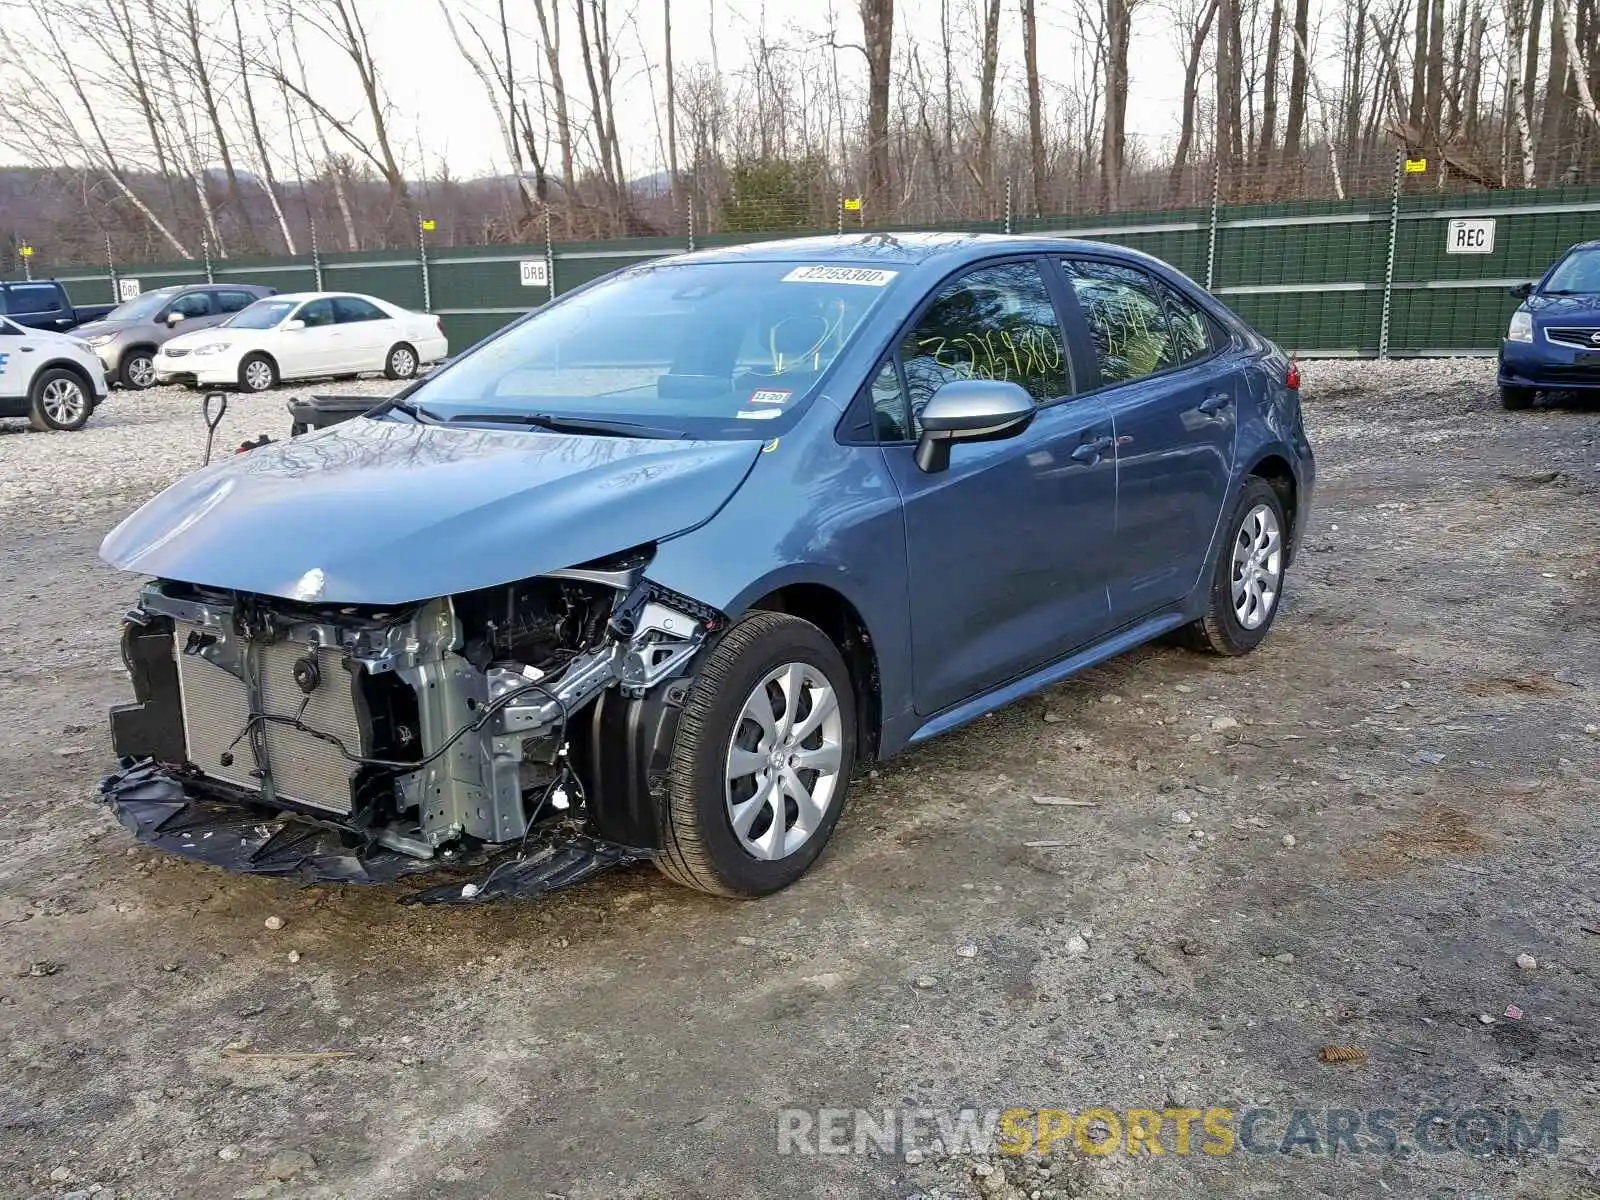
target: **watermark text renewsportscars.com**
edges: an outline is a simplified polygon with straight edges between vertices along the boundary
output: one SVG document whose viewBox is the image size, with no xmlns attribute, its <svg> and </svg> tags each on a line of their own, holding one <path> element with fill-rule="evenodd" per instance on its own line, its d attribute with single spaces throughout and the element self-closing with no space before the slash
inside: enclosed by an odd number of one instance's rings
<svg viewBox="0 0 1600 1200">
<path fill-rule="evenodd" d="M 776 1121 L 777 1151 L 784 1155 L 902 1155 L 916 1150 L 989 1157 L 1070 1151 L 1093 1156 L 1124 1154 L 1129 1156 L 1271 1154 L 1318 1156 L 1365 1155 L 1558 1153 L 1561 1128 L 1559 1109 L 1526 1114 L 1516 1109 L 1434 1107 L 1406 1113 L 1385 1109 L 1322 1108 L 1118 1107 L 1099 1105 L 1076 1109 L 1052 1108 L 790 1108 L 779 1110 Z"/>
</svg>

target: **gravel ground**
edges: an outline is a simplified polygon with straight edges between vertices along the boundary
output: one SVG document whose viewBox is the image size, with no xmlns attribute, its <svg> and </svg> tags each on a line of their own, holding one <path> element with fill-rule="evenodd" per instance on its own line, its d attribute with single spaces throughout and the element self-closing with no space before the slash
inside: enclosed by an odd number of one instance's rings
<svg viewBox="0 0 1600 1200">
<path fill-rule="evenodd" d="M 396 890 L 312 888 L 226 875 L 138 850 L 93 799 L 110 754 L 103 711 L 129 694 L 114 643 L 133 585 L 94 558 L 100 536 L 129 508 L 198 462 L 204 438 L 193 393 L 116 394 L 83 434 L 0 433 L 0 1001 L 0 1195 L 54 1197 L 624 1197 L 1567 1197 L 1600 1195 L 1600 927 L 1594 797 L 1600 766 L 1600 422 L 1591 408 L 1502 413 L 1486 361 L 1306 364 L 1306 407 L 1321 471 L 1313 523 L 1272 637 L 1250 658 L 1218 661 L 1162 644 L 1139 650 L 893 761 L 862 780 L 828 854 L 796 888 L 755 904 L 718 901 L 673 887 L 645 867 L 537 903 L 434 912 L 396 906 Z M 976 1159 L 924 1138 L 911 1153 L 779 1155 L 780 1108 L 844 1109 L 1269 1108 L 1262 1153 L 1178 1154 L 1169 1119 L 1162 1154 L 1087 1154 L 1067 1137 L 1046 1157 Z M 1297 1108 L 1326 1135 L 1333 1110 L 1394 1110 L 1402 1144 L 1441 1109 L 1443 1152 L 1315 1154 L 1304 1140 L 1279 1153 Z M 1559 1150 L 1470 1153 L 1450 1145 L 1456 1115 L 1561 1112 Z M 218 445 L 286 429 L 280 395 L 235 400 Z M 1328 1045 L 1361 1049 L 1364 1061 L 1321 1063 Z"/>
</svg>

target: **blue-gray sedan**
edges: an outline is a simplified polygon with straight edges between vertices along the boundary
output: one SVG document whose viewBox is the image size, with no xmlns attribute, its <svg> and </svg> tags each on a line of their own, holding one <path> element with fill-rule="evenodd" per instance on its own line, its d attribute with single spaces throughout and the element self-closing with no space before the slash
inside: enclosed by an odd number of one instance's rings
<svg viewBox="0 0 1600 1200">
<path fill-rule="evenodd" d="M 648 859 L 677 881 L 722 895 L 757 896 L 791 884 L 815 862 L 844 811 L 852 773 L 1154 637 L 1181 629 L 1197 647 L 1232 656 L 1255 649 L 1274 621 L 1310 502 L 1314 471 L 1292 361 L 1192 282 L 1159 260 L 1107 245 L 1043 237 L 873 235 L 762 243 L 649 262 L 603 278 L 518 321 L 366 416 L 215 464 L 182 480 L 125 520 L 101 547 L 110 564 L 151 577 L 127 623 L 124 648 L 138 700 L 112 712 L 120 770 L 103 785 L 106 801 L 142 839 L 237 870 L 376 881 L 450 867 L 424 899 L 474 901 L 563 887 L 614 863 Z"/>
</svg>

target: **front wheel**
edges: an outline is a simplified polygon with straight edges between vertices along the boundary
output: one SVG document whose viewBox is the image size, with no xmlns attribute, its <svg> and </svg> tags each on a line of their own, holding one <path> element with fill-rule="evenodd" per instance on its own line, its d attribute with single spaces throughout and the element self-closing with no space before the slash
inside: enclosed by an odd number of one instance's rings
<svg viewBox="0 0 1600 1200">
<path fill-rule="evenodd" d="M 1536 395 L 1536 390 L 1531 388 L 1507 385 L 1502 384 L 1499 389 L 1500 398 L 1503 409 L 1511 411 L 1526 410 L 1533 405 Z"/>
<path fill-rule="evenodd" d="M 849 672 L 837 648 L 819 628 L 787 613 L 757 612 L 735 624 L 707 655 L 681 717 L 669 768 L 662 855 L 654 861 L 663 874 L 687 886 L 723 896 L 754 897 L 774 892 L 798 880 L 822 852 L 844 806 L 856 751 L 854 694 Z"/>
<path fill-rule="evenodd" d="M 132 390 L 144 390 L 156 385 L 157 378 L 153 355 L 149 351 L 141 350 L 130 351 L 123 359 L 118 370 L 119 382 L 126 388 Z"/>
<path fill-rule="evenodd" d="M 58 430 L 73 431 L 80 429 L 85 425 L 93 408 L 93 399 L 80 377 L 70 370 L 53 368 L 41 372 L 35 380 L 30 391 L 29 417 L 32 428 L 38 431 Z"/>
<path fill-rule="evenodd" d="M 1196 647 L 1227 656 L 1243 655 L 1254 649 L 1265 637 L 1277 613 L 1282 592 L 1286 562 L 1288 524 L 1282 502 L 1274 488 L 1261 477 L 1247 476 L 1230 509 L 1225 528 L 1229 534 L 1218 547 L 1205 614 L 1188 628 Z"/>
<path fill-rule="evenodd" d="M 278 382 L 277 370 L 271 359 L 263 354 L 257 353 L 246 356 L 239 367 L 239 385 L 242 390 L 255 393 L 267 391 Z"/>
</svg>

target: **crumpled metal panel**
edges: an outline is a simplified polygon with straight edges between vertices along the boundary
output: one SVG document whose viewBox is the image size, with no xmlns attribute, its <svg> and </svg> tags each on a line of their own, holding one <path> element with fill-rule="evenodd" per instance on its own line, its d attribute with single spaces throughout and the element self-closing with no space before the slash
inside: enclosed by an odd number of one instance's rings
<svg viewBox="0 0 1600 1200">
<path fill-rule="evenodd" d="M 392 883 L 429 874 L 439 882 L 401 902 L 432 904 L 482 903 L 503 898 L 525 899 L 581 883 L 612 867 L 648 860 L 651 851 L 599 841 L 573 828 L 559 828 L 533 836 L 523 846 L 481 847 L 467 855 L 423 860 L 390 849 L 361 834 L 291 813 L 267 814 L 260 808 L 205 795 L 184 785 L 182 777 L 150 760 L 124 763 L 122 769 L 101 781 L 101 799 L 141 842 L 198 862 L 236 872 L 296 878 L 317 883 Z"/>
</svg>

